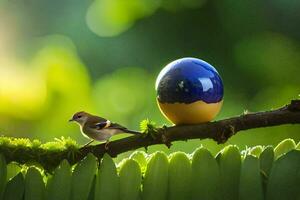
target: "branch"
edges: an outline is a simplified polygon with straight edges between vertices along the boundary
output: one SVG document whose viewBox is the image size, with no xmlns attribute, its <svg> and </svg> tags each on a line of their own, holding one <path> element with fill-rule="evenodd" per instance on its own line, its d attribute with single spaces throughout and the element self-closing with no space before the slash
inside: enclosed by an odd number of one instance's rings
<svg viewBox="0 0 300 200">
<path fill-rule="evenodd" d="M 144 134 L 131 136 L 126 138 L 110 142 L 108 146 L 108 150 L 105 149 L 105 144 L 100 144 L 93 146 L 89 146 L 83 147 L 76 151 L 71 152 L 67 150 L 60 152 L 54 152 L 46 154 L 41 158 L 40 154 L 38 159 L 34 152 L 27 158 L 15 158 L 9 157 L 9 161 L 16 161 L 20 163 L 23 163 L 34 160 L 38 162 L 47 169 L 57 166 L 63 159 L 67 159 L 72 164 L 76 163 L 83 158 L 89 153 L 93 153 L 96 157 L 101 158 L 106 153 L 113 157 L 117 156 L 119 154 L 130 150 L 134 150 L 142 147 L 146 148 L 151 145 L 160 144 L 164 144 L 170 147 L 172 142 L 174 141 L 194 139 L 205 139 L 209 138 L 214 140 L 219 143 L 225 143 L 228 139 L 239 131 L 263 127 L 267 127 L 288 124 L 300 124 L 300 100 L 292 100 L 290 104 L 276 110 L 245 114 L 239 116 L 212 122 L 195 125 L 185 125 L 159 128 L 152 133 L 145 136 Z M 4 153 L 6 159 L 8 156 Z M 155 137 L 151 137 L 154 133 Z"/>
<path fill-rule="evenodd" d="M 194 125 L 185 125 L 160 128 L 156 133 L 157 137 L 154 139 L 149 136 L 144 139 L 141 135 L 137 135 L 114 141 L 109 143 L 109 149 L 105 151 L 105 145 L 101 144 L 94 146 L 89 146 L 81 148 L 80 151 L 83 156 L 90 152 L 94 153 L 97 157 L 102 157 L 105 152 L 114 157 L 119 154 L 127 151 L 158 144 L 164 144 L 170 147 L 172 141 L 195 139 L 206 139 L 208 138 L 213 139 L 219 143 L 224 143 L 232 136 L 238 132 L 244 130 L 263 127 L 267 127 L 288 124 L 300 124 L 300 100 L 292 100 L 290 104 L 276 110 L 245 114 L 239 116 L 217 121 Z"/>
</svg>

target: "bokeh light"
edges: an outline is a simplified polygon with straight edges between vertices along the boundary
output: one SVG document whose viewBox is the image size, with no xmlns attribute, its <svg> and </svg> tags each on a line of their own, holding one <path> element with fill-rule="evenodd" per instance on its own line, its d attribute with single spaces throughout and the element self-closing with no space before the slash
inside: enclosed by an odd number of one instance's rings
<svg viewBox="0 0 300 200">
<path fill-rule="evenodd" d="M 63 1 L 36 1 L 26 4 L 22 1 L 0 1 L 0 133 L 7 136 L 27 137 L 48 141 L 61 136 L 75 138 L 81 145 L 87 140 L 81 135 L 77 125 L 68 123 L 68 119 L 76 112 L 84 110 L 108 118 L 132 129 L 138 129 L 140 121 L 147 118 L 154 121 L 159 125 L 170 125 L 160 112 L 155 102 L 155 79 L 162 67 L 173 60 L 184 57 L 197 57 L 210 62 L 217 68 L 224 82 L 224 105 L 217 119 L 239 115 L 245 111 L 251 112 L 276 108 L 287 103 L 293 98 L 299 98 L 300 90 L 300 69 L 298 65 L 300 61 L 299 5 L 298 1 L 237 1 L 225 0 L 221 2 L 201 0 L 127 0 L 109 0 L 77 1 L 72 3 Z M 241 148 L 258 144 L 266 145 L 278 143 L 283 138 L 290 137 L 299 142 L 299 126 L 282 126 L 272 128 L 256 129 L 236 135 L 228 143 L 238 144 Z M 152 146 L 148 151 L 163 150 L 169 153 L 177 150 L 191 152 L 201 144 L 216 152 L 223 147 L 210 140 L 195 140 L 187 142 L 177 142 L 169 149 L 162 145 Z"/>
</svg>

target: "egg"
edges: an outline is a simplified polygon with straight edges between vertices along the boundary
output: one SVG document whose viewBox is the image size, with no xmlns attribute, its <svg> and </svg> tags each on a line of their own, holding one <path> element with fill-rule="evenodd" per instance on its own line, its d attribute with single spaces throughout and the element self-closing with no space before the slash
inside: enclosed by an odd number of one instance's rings
<svg viewBox="0 0 300 200">
<path fill-rule="evenodd" d="M 221 109 L 223 101 L 223 82 L 217 70 L 210 64 L 200 59 L 187 57 L 189 58 L 181 58 L 170 63 L 163 68 L 157 77 L 155 87 L 157 94 L 157 103 L 162 113 L 168 120 L 177 125 L 182 124 L 195 124 L 208 122 L 214 119 Z"/>
</svg>

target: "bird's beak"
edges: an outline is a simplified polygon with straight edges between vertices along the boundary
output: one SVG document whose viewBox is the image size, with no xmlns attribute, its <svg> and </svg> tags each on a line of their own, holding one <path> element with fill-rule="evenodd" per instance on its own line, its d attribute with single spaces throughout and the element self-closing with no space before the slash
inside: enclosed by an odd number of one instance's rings
<svg viewBox="0 0 300 200">
<path fill-rule="evenodd" d="M 70 119 L 69 122 L 73 122 L 74 120 L 75 119 Z"/>
</svg>

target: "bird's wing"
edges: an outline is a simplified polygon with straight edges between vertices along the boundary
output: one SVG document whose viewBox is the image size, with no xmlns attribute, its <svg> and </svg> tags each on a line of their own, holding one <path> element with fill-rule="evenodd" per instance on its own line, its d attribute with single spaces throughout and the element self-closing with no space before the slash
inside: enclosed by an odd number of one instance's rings
<svg viewBox="0 0 300 200">
<path fill-rule="evenodd" d="M 140 132 L 132 130 L 130 130 L 123 126 L 119 124 L 110 122 L 108 119 L 106 122 L 101 122 L 96 124 L 98 130 L 103 129 L 112 129 L 110 130 L 115 129 L 116 131 L 116 129 L 122 132 L 127 133 L 136 134 L 140 134 Z"/>
<path fill-rule="evenodd" d="M 109 124 L 106 120 L 105 122 L 99 122 L 95 124 L 94 125 L 95 128 L 99 130 L 106 128 L 108 128 L 106 127 L 110 125 Z"/>
<path fill-rule="evenodd" d="M 110 126 L 106 127 L 109 128 L 113 128 L 122 130 L 126 130 L 127 128 L 119 124 L 115 123 L 111 123 Z"/>
<path fill-rule="evenodd" d="M 108 129 L 112 128 L 110 129 L 118 129 L 122 130 L 125 129 L 123 130 L 127 129 L 127 128 L 119 124 L 111 122 L 108 120 L 104 121 L 98 122 L 94 124 L 95 128 L 100 129 L 108 128 Z"/>
<path fill-rule="evenodd" d="M 99 130 L 105 128 L 108 124 L 109 120 L 106 119 L 101 117 L 95 116 L 94 116 L 88 120 L 85 124 L 85 126 L 93 129 L 97 129 Z"/>
<path fill-rule="evenodd" d="M 105 129 L 111 129 L 111 128 L 120 130 L 121 131 L 125 133 L 138 134 L 140 134 L 140 132 L 132 130 L 127 129 L 127 128 L 121 125 L 116 123 L 113 123 L 108 127 Z"/>
</svg>

